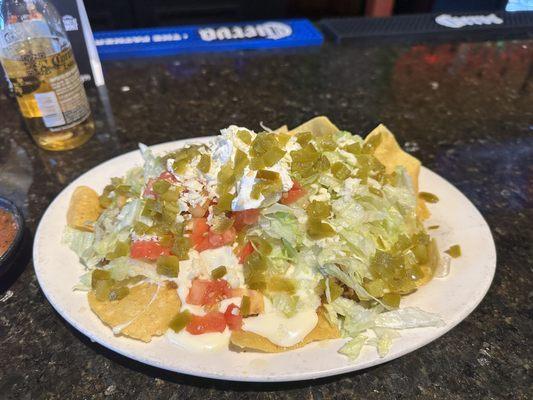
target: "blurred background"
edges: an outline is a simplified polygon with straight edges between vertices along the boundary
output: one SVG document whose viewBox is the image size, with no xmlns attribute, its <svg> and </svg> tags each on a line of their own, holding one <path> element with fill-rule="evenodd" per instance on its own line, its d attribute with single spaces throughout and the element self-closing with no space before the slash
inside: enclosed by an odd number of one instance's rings
<svg viewBox="0 0 533 400">
<path fill-rule="evenodd" d="M 221 22 L 273 18 L 307 17 L 313 20 L 329 17 L 356 16 L 385 16 L 420 13 L 439 12 L 448 12 L 493 11 L 514 8 L 526 10 L 530 6 L 533 10 L 533 0 L 267 0 L 114 0 L 84 0 L 93 31 L 104 30 L 137 28 L 211 22 Z"/>
</svg>

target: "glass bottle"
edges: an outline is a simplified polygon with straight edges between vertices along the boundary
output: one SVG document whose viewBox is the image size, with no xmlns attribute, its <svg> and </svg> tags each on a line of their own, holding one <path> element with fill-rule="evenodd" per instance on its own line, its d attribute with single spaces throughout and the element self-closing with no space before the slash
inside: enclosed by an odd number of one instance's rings
<svg viewBox="0 0 533 400">
<path fill-rule="evenodd" d="M 86 142 L 94 134 L 94 126 L 88 101 L 70 43 L 64 29 L 61 18 L 53 5 L 47 0 L 4 0 L 0 12 L 0 61 L 13 87 L 21 113 L 28 129 L 37 144 L 46 150 L 66 150 L 74 148 Z"/>
</svg>

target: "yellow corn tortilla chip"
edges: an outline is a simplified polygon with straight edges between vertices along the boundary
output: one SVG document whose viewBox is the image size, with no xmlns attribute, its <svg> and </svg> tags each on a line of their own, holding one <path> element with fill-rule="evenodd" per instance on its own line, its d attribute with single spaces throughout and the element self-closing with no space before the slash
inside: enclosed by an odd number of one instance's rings
<svg viewBox="0 0 533 400">
<path fill-rule="evenodd" d="M 374 152 L 374 156 L 385 166 L 387 173 L 392 173 L 397 166 L 403 166 L 406 170 L 412 180 L 415 193 L 418 193 L 418 179 L 420 171 L 421 163 L 418 159 L 407 153 L 400 147 L 393 134 L 382 124 L 381 124 L 366 136 L 365 143 L 377 136 L 380 136 L 380 141 Z M 430 215 L 425 203 L 422 199 L 417 199 L 417 215 L 420 221 L 427 219 Z"/>
<path fill-rule="evenodd" d="M 70 227 L 81 230 L 89 231 L 93 231 L 93 224 L 98 218 L 100 216 L 101 210 L 99 203 L 99 196 L 94 190 L 86 186 L 79 186 L 74 191 L 71 197 L 69 207 L 67 213 L 67 223 Z"/>
<path fill-rule="evenodd" d="M 240 349 L 269 353 L 275 353 L 287 351 L 302 347 L 312 342 L 330 339 L 335 339 L 340 337 L 340 333 L 336 326 L 332 325 L 327 319 L 323 312 L 320 308 L 318 311 L 318 322 L 314 329 L 299 343 L 293 346 L 287 347 L 278 346 L 262 336 L 251 332 L 242 331 L 242 330 L 232 332 L 230 340 L 231 344 Z"/>
<path fill-rule="evenodd" d="M 129 294 L 121 300 L 109 301 L 97 301 L 94 291 L 89 292 L 88 299 L 91 310 L 107 325 L 112 328 L 127 324 L 121 331 L 120 334 L 146 342 L 150 341 L 152 336 L 160 336 L 167 330 L 170 322 L 180 309 L 181 305 L 175 286 L 169 284 L 159 285 L 152 283 L 143 283 L 131 288 Z"/>
<path fill-rule="evenodd" d="M 392 133 L 381 123 L 366 137 L 365 142 L 377 135 L 381 135 L 381 141 L 374 153 L 375 157 L 386 167 L 387 173 L 393 172 L 396 166 L 401 165 L 405 167 L 412 180 L 415 191 L 418 194 L 418 178 L 421 164 L 419 160 L 407 153 L 400 147 Z M 340 131 L 326 116 L 318 116 L 304 123 L 288 132 L 289 134 L 293 135 L 300 132 L 311 132 L 316 135 L 328 134 Z M 423 199 L 417 199 L 417 215 L 420 221 L 429 218 L 430 213 Z"/>
<path fill-rule="evenodd" d="M 380 141 L 373 154 L 385 167 L 387 173 L 393 173 L 396 166 L 403 166 L 412 179 L 413 185 L 417 194 L 418 192 L 418 178 L 420 170 L 421 162 L 417 159 L 404 151 L 399 145 L 394 136 L 382 123 L 366 136 L 365 143 L 367 142 L 376 136 L 380 136 Z"/>
<path fill-rule="evenodd" d="M 287 125 L 284 125 L 278 128 L 273 131 L 275 133 L 288 133 L 289 131 Z"/>
<path fill-rule="evenodd" d="M 418 193 L 418 177 L 420 172 L 421 162 L 411 155 L 401 149 L 394 136 L 384 125 L 380 124 L 365 138 L 365 142 L 380 134 L 380 141 L 374 152 L 374 156 L 385 166 L 387 173 L 392 173 L 396 166 L 403 166 L 411 177 L 415 193 Z M 417 281 L 415 286 L 419 287 L 430 281 L 433 276 L 436 267 L 439 261 L 438 249 L 434 240 L 429 247 L 429 262 L 421 267 L 424 276 Z M 417 216 L 420 222 L 430 217 L 430 213 L 423 199 L 417 198 Z"/>
<path fill-rule="evenodd" d="M 323 116 L 318 116 L 289 131 L 289 134 L 293 135 L 300 132 L 311 132 L 316 135 L 322 135 L 332 133 L 339 131 L 339 130 L 327 117 Z"/>
</svg>

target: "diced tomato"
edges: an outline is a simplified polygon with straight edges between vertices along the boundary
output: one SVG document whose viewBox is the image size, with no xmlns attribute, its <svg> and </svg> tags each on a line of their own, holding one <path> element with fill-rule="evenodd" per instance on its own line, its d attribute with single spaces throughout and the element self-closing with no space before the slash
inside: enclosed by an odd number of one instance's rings
<svg viewBox="0 0 533 400">
<path fill-rule="evenodd" d="M 192 232 L 190 237 L 192 245 L 195 248 L 206 239 L 209 229 L 206 218 L 192 218 Z"/>
<path fill-rule="evenodd" d="M 235 229 L 232 227 L 229 228 L 229 229 L 222 233 L 224 245 L 228 244 L 232 244 L 235 240 L 237 235 Z"/>
<path fill-rule="evenodd" d="M 231 227 L 222 233 L 217 233 L 211 230 L 209 231 L 208 236 L 208 240 L 211 247 L 209 248 L 217 248 L 234 242 L 236 237 L 236 233 L 235 228 Z"/>
<path fill-rule="evenodd" d="M 226 280 L 208 280 L 196 279 L 192 281 L 192 285 L 186 299 L 187 303 L 194 305 L 210 306 L 228 297 L 231 292 L 230 286 Z"/>
<path fill-rule="evenodd" d="M 166 172 L 161 173 L 159 177 L 157 179 L 151 178 L 148 181 L 143 192 L 143 197 L 149 197 L 153 198 L 157 197 L 157 195 L 153 190 L 153 184 L 158 180 L 164 180 L 170 183 L 176 183 L 177 181 L 176 177 L 168 171 L 164 171 Z"/>
<path fill-rule="evenodd" d="M 158 179 L 163 180 L 165 180 L 170 183 L 176 183 L 177 181 L 176 177 L 171 173 L 167 171 L 166 171 L 162 173 L 161 173 Z"/>
<path fill-rule="evenodd" d="M 227 308 L 224 314 L 227 326 L 228 326 L 230 330 L 237 330 L 241 329 L 242 325 L 242 317 L 239 313 L 239 307 L 232 303 Z"/>
<path fill-rule="evenodd" d="M 149 179 L 147 183 L 143 192 L 143 197 L 155 197 L 155 193 L 153 190 L 153 184 L 155 181 L 155 179 Z"/>
<path fill-rule="evenodd" d="M 193 218 L 193 223 L 192 234 L 190 236 L 193 248 L 200 252 L 209 249 L 217 248 L 234 242 L 236 237 L 236 230 L 232 227 L 222 233 L 217 233 L 211 230 L 207 222 L 206 218 Z"/>
<path fill-rule="evenodd" d="M 220 312 L 211 312 L 203 316 L 194 315 L 189 323 L 186 327 L 186 329 L 190 334 L 194 335 L 198 335 L 211 332 L 223 332 L 226 327 L 226 319 L 224 314 Z"/>
<path fill-rule="evenodd" d="M 193 224 L 192 233 L 191 237 L 195 237 L 197 236 L 201 237 L 206 236 L 205 234 L 207 233 L 209 229 L 209 225 L 207 223 L 207 219 L 202 217 L 198 218 L 192 218 Z"/>
<path fill-rule="evenodd" d="M 287 205 L 294 203 L 306 194 L 306 190 L 296 181 L 293 181 L 293 185 L 291 189 L 287 192 L 282 193 L 282 196 L 280 200 L 280 203 Z"/>
<path fill-rule="evenodd" d="M 194 244 L 194 249 L 195 249 L 199 252 L 210 249 L 212 247 L 209 242 L 209 239 L 206 237 L 201 240 L 195 245 Z"/>
<path fill-rule="evenodd" d="M 234 223 L 233 225 L 237 231 L 241 231 L 245 227 L 256 224 L 259 218 L 260 214 L 259 209 L 250 209 L 248 210 L 233 212 L 232 215 L 234 219 Z"/>
<path fill-rule="evenodd" d="M 170 255 L 170 249 L 161 245 L 159 242 L 150 240 L 139 240 L 132 243 L 130 250 L 130 254 L 131 258 L 139 259 L 156 260 L 159 256 L 164 255 Z"/>
<path fill-rule="evenodd" d="M 253 245 L 249 240 L 240 250 L 238 253 L 238 258 L 240 263 L 242 264 L 245 262 L 249 255 L 253 253 L 254 249 Z"/>
<path fill-rule="evenodd" d="M 192 281 L 192 285 L 190 290 L 186 299 L 187 303 L 195 305 L 203 305 L 204 301 L 205 293 L 207 292 L 210 282 L 211 281 L 205 280 L 196 279 Z"/>
</svg>

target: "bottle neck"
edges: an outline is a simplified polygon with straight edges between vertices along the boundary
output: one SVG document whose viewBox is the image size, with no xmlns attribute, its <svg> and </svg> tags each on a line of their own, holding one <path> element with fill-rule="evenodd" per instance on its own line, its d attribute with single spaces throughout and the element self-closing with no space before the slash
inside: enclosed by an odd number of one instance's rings
<svg viewBox="0 0 533 400">
<path fill-rule="evenodd" d="M 43 0 L 0 0 L 1 9 L 0 10 L 0 48 L 3 48 L 13 43 L 36 38 L 47 38 L 52 39 L 56 38 L 61 41 L 68 41 L 61 18 L 54 7 L 49 1 Z"/>
<path fill-rule="evenodd" d="M 6 2 L 5 7 L 5 23 L 8 24 L 16 23 L 31 20 L 40 20 L 44 19 L 43 13 L 39 11 L 34 1 L 32 0 L 13 0 Z"/>
</svg>

